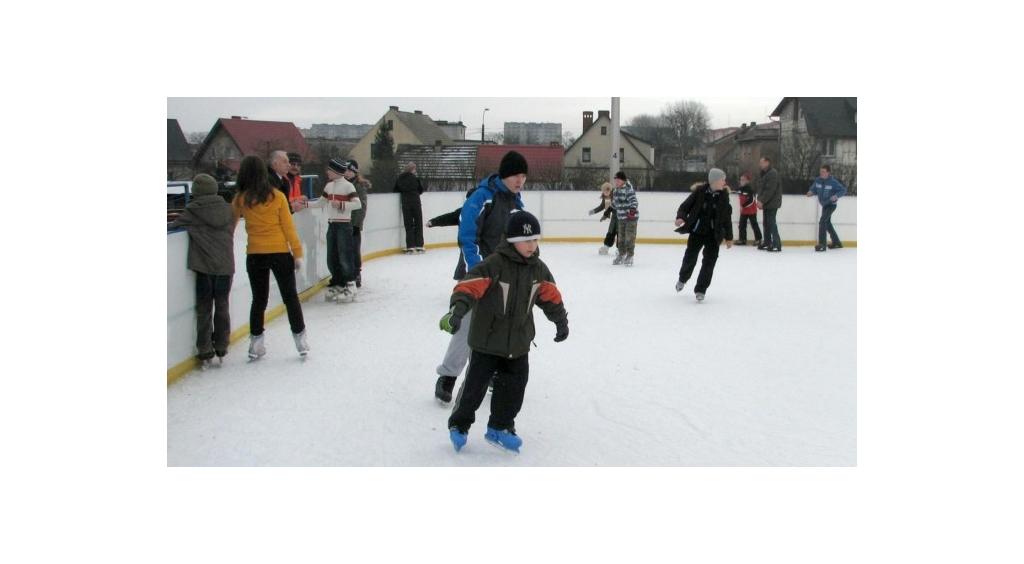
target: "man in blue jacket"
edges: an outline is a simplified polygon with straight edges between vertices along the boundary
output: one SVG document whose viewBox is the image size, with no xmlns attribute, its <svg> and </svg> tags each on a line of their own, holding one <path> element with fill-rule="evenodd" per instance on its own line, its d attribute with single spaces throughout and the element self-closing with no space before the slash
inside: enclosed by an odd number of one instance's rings
<svg viewBox="0 0 1024 564">
<path fill-rule="evenodd" d="M 822 209 L 818 232 L 818 244 L 814 250 L 820 252 L 826 250 L 826 231 L 831 238 L 832 244 L 827 247 L 833 249 L 843 248 L 841 242 L 832 224 L 831 217 L 837 206 L 837 200 L 847 193 L 845 186 L 831 176 L 831 169 L 829 165 L 822 165 L 819 178 L 815 180 L 807 193 L 807 197 L 817 196 Z"/>
<path fill-rule="evenodd" d="M 525 184 L 528 167 L 525 157 L 515 151 L 508 151 L 501 160 L 498 173 L 483 179 L 464 204 L 459 220 L 458 241 L 462 254 L 454 276 L 454 280 L 462 280 L 466 273 L 495 251 L 503 239 L 505 229 L 512 211 L 524 207 L 519 193 Z M 468 362 L 471 353 L 466 332 L 456 332 L 451 339 L 442 364 L 437 367 L 438 378 L 435 387 L 435 396 L 439 402 L 446 404 L 450 402 L 456 381 Z M 472 313 L 468 312 L 462 321 L 468 326 Z"/>
</svg>

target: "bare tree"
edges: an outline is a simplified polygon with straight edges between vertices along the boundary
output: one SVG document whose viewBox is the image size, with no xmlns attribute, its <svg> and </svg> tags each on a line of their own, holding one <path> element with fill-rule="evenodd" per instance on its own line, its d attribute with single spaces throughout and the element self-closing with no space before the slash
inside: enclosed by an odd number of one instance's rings
<svg viewBox="0 0 1024 564">
<path fill-rule="evenodd" d="M 563 149 L 567 149 L 576 142 L 577 138 L 571 132 L 567 131 L 563 133 L 562 139 L 562 143 Z"/>
<path fill-rule="evenodd" d="M 663 115 L 655 116 L 648 114 L 642 114 L 632 118 L 625 128 L 629 133 L 651 143 L 655 150 L 657 161 L 656 165 L 660 168 L 665 166 L 665 158 L 676 146 L 671 142 L 674 136 Z"/>
<path fill-rule="evenodd" d="M 673 142 L 681 160 L 684 161 L 702 145 L 704 136 L 710 125 L 710 119 L 707 107 L 699 101 L 688 100 L 669 104 L 663 112 L 661 117 L 669 128 L 674 138 Z"/>
</svg>

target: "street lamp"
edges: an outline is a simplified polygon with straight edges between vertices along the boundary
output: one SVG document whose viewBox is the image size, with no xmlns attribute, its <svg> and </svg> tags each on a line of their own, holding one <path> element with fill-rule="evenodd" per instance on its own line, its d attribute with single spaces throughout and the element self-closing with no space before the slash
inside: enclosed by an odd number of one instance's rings
<svg viewBox="0 0 1024 564">
<path fill-rule="evenodd" d="M 484 141 L 485 131 L 484 123 L 484 119 L 487 111 L 489 111 L 489 108 L 485 108 L 482 115 L 481 134 L 481 142 L 483 145 Z"/>
</svg>

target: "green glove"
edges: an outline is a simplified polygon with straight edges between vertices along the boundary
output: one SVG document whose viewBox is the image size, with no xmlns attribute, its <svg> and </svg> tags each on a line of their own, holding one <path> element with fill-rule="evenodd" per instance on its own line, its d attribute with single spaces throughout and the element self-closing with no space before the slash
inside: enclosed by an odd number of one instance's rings
<svg viewBox="0 0 1024 564">
<path fill-rule="evenodd" d="M 459 330 L 462 320 L 462 316 L 455 313 L 455 306 L 452 307 L 449 312 L 442 317 L 439 324 L 440 329 L 454 335 Z"/>
</svg>

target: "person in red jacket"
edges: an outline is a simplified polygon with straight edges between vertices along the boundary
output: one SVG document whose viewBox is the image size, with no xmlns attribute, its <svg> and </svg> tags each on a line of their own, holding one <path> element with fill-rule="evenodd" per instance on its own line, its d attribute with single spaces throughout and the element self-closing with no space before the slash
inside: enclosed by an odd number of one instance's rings
<svg viewBox="0 0 1024 564">
<path fill-rule="evenodd" d="M 746 245 L 747 224 L 749 223 L 753 231 L 755 238 L 753 245 L 757 246 L 761 244 L 762 235 L 757 220 L 757 215 L 756 194 L 753 188 L 750 184 L 752 178 L 749 173 L 743 173 L 740 178 L 740 184 L 738 192 L 741 211 L 741 215 L 739 223 L 739 240 L 734 243 L 737 245 Z"/>
</svg>

